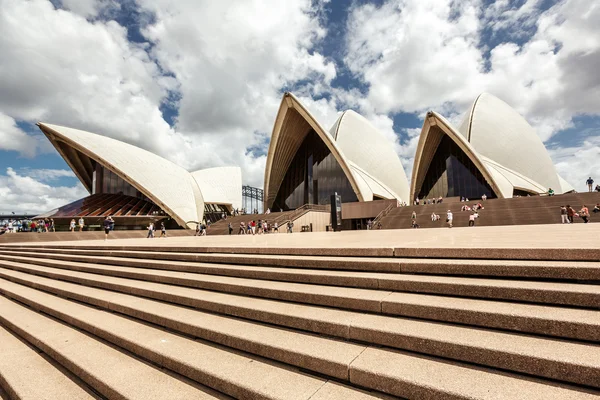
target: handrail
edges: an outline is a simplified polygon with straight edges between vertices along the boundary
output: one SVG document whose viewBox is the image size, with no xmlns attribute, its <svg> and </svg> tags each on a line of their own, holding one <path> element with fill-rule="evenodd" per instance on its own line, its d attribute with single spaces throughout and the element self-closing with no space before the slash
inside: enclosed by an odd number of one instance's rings
<svg viewBox="0 0 600 400">
<path fill-rule="evenodd" d="M 377 225 L 383 217 L 387 215 L 393 208 L 395 208 L 393 203 L 391 203 L 377 215 L 373 222 L 373 226 L 377 226 Z"/>
</svg>

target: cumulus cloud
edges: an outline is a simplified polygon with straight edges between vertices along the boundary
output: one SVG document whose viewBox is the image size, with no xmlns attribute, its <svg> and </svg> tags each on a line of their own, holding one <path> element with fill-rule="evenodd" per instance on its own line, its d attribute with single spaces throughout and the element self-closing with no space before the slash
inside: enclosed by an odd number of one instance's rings
<svg viewBox="0 0 600 400">
<path fill-rule="evenodd" d="M 35 155 L 38 145 L 36 141 L 33 137 L 29 136 L 22 130 L 18 127 L 15 120 L 4 113 L 0 112 L 0 150 L 8 150 L 17 151 L 26 156 L 31 157 Z"/>
<path fill-rule="evenodd" d="M 378 111 L 386 113 L 402 111 L 421 113 L 430 107 L 447 114 L 462 113 L 480 92 L 487 91 L 505 100 L 525 116 L 536 127 L 541 139 L 546 140 L 559 131 L 572 126 L 572 117 L 586 113 L 597 113 L 600 108 L 600 75 L 592 73 L 600 60 L 600 36 L 597 22 L 600 18 L 600 7 L 584 0 L 569 0 L 560 2 L 543 12 L 538 1 L 527 1 L 517 8 L 511 2 L 501 1 L 488 8 L 479 0 L 457 2 L 450 0 L 390 0 L 379 6 L 361 4 L 354 7 L 349 18 L 348 26 L 346 63 L 352 71 L 369 85 L 368 99 Z M 489 28 L 508 39 L 491 48 L 483 42 L 483 30 Z M 515 26 L 536 28 L 527 41 L 510 41 Z"/>
<path fill-rule="evenodd" d="M 11 168 L 7 168 L 6 174 L 0 174 L 0 213 L 9 214 L 12 212 L 19 213 L 28 213 L 33 214 L 42 213 L 64 205 L 88 195 L 87 191 L 83 187 L 80 183 L 70 186 L 62 186 L 54 187 L 32 177 L 21 175 Z"/>
</svg>

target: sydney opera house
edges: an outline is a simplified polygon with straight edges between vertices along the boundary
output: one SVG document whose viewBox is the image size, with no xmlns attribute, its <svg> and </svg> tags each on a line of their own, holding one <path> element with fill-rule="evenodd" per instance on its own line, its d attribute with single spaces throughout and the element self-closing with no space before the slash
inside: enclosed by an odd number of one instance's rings
<svg viewBox="0 0 600 400">
<path fill-rule="evenodd" d="M 84 198 L 55 210 L 45 213 L 42 217 L 54 218 L 59 226 L 74 217 L 84 217 L 88 225 L 100 223 L 105 216 L 111 215 L 119 228 L 140 227 L 151 221 L 164 220 L 171 227 L 192 228 L 209 213 L 220 214 L 242 206 L 242 178 L 240 167 L 225 167 L 200 170 L 191 173 L 179 166 L 155 154 L 132 145 L 107 137 L 79 130 L 39 122 L 39 127 L 73 171 L 90 195 Z"/>
<path fill-rule="evenodd" d="M 507 198 L 519 195 L 534 195 L 546 193 L 551 187 L 557 195 L 574 190 L 559 176 L 542 142 L 525 119 L 504 102 L 489 94 L 480 94 L 457 129 L 438 113 L 430 111 L 425 118 L 414 159 L 410 185 L 392 142 L 386 138 L 363 117 L 351 110 L 343 112 L 330 129 L 326 129 L 292 93 L 285 93 L 275 120 L 266 162 L 264 181 L 264 210 L 294 210 L 306 204 L 327 205 L 332 193 L 339 193 L 344 203 L 366 204 L 376 200 L 384 200 L 410 203 L 417 198 L 459 197 L 478 198 L 485 194 L 489 198 Z M 220 167 L 191 172 L 146 150 L 104 136 L 69 128 L 41 123 L 39 127 L 65 160 L 91 195 L 43 215 L 61 221 L 80 215 L 94 221 L 110 214 L 122 227 L 137 226 L 161 219 L 181 228 L 191 228 L 211 214 L 220 216 L 242 206 L 242 178 L 240 167 Z"/>
</svg>

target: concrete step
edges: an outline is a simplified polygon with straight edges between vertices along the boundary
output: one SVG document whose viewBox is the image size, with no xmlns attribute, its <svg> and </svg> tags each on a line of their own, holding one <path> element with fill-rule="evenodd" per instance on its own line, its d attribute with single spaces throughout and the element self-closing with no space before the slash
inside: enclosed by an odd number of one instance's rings
<svg viewBox="0 0 600 400">
<path fill-rule="evenodd" d="M 334 276 L 324 276 L 319 285 L 221 276 L 182 272 L 91 264 L 28 257 L 12 256 L 1 254 L 0 260 L 21 262 L 57 268 L 164 283 L 241 294 L 365 311 L 381 312 L 382 302 L 395 292 L 410 292 L 490 299 L 497 299 L 522 302 L 565 305 L 599 309 L 600 305 L 600 285 L 527 281 L 400 274 L 382 274 L 377 279 L 378 290 L 331 286 L 331 281 L 336 281 L 343 286 L 343 280 Z"/>
<path fill-rule="evenodd" d="M 135 250 L 147 253 L 155 252 L 200 253 L 221 253 L 255 255 L 259 254 L 275 256 L 285 255 L 308 256 L 376 257 L 426 258 L 445 259 L 530 260 L 565 261 L 586 261 L 597 262 L 600 258 L 600 248 L 579 248 L 575 246 L 567 248 L 505 248 L 499 247 L 477 248 L 467 247 L 463 248 L 453 247 L 449 248 L 441 247 L 400 247 L 383 244 L 379 247 L 361 247 L 355 244 L 351 247 L 291 247 L 287 245 L 282 245 L 258 246 L 202 246 L 202 242 L 199 238 L 198 246 L 177 246 L 166 240 L 155 240 L 152 245 L 144 246 L 136 245 Z M 59 249 L 90 249 L 106 251 L 124 251 L 131 250 L 131 245 L 112 245 L 99 242 L 90 245 L 44 244 L 36 245 L 36 249 L 48 248 Z M 3 249 L 11 249 L 33 246 L 20 244 L 8 245 L 0 246 Z M 385 234 L 385 232 L 372 231 L 371 235 Z"/>
<path fill-rule="evenodd" d="M 133 294 L 201 309 L 334 336 L 347 337 L 354 314 L 348 311 L 246 296 L 122 278 L 4 261 L 5 269 L 0 269 L 0 275 L 11 277 L 8 269 L 120 292 Z M 516 303 L 408 293 L 394 293 L 381 303 L 382 313 L 451 322 L 463 324 L 512 330 L 586 340 L 597 341 L 600 337 L 600 311 Z"/>
<path fill-rule="evenodd" d="M 94 335 L 153 363 L 236 398 L 277 399 L 309 399 L 327 383 L 326 379 L 310 375 L 290 367 L 199 340 L 194 340 L 108 312 L 89 307 L 11 282 L 5 281 L 1 283 L 3 294 L 35 309 Z M 342 387 L 342 392 L 347 394 L 351 387 Z M 178 398 L 170 395 L 162 398 Z"/>
<path fill-rule="evenodd" d="M 62 372 L 54 363 L 47 359 L 40 353 L 12 333 L 0 326 L 0 368 L 0 387 L 5 391 L 7 399 L 9 392 L 11 398 L 27 400 L 48 399 L 99 399 L 99 397 L 79 382 L 76 382 Z"/>
<path fill-rule="evenodd" d="M 382 345 L 540 376 L 593 386 L 600 385 L 600 348 L 579 343 L 547 339 L 474 328 L 364 314 L 352 315 L 349 338 L 362 342 Z M 133 296 L 96 289 L 12 271 L 3 274 L 11 281 L 61 296 L 115 311 L 190 335 L 341 379 L 347 379 L 349 362 L 364 351 L 365 347 L 246 321 L 206 313 Z"/>
<path fill-rule="evenodd" d="M 184 366 L 188 375 L 193 375 L 191 371 L 199 367 L 227 370 L 226 380 L 243 379 L 257 389 L 254 396 L 248 396 L 249 392 L 237 392 L 234 397 L 251 398 L 307 398 L 322 389 L 324 382 L 313 386 L 312 382 L 320 379 L 303 375 L 284 378 L 272 371 L 261 371 L 263 375 L 256 376 L 253 370 L 259 370 L 260 360 L 255 360 L 251 369 L 246 362 L 241 372 L 232 364 L 232 356 L 226 359 L 207 352 L 199 341 L 194 341 L 111 314 L 84 306 L 13 283 L 9 293 L 20 301 L 73 324 L 108 339 L 122 347 L 135 349 L 136 354 L 143 354 L 144 358 L 167 365 L 174 370 L 179 369 L 178 362 Z M 368 347 L 349 364 L 349 382 L 368 388 L 378 387 L 388 394 L 411 398 L 465 398 L 465 390 L 473 398 L 491 399 L 508 398 L 544 399 L 551 398 L 592 398 L 600 392 L 546 381 L 487 369 L 420 356 L 409 353 Z M 461 395 L 458 388 L 468 381 L 476 388 L 463 388 Z M 440 374 L 447 378 L 454 375 L 455 379 L 439 381 Z M 222 387 L 222 391 L 232 394 L 233 389 Z M 184 345 L 187 341 L 195 344 L 191 347 Z M 411 373 L 398 372 L 410 368 Z M 3 283 L 4 290 L 12 283 Z M 279 364 L 279 370 L 289 371 Z M 279 390 L 277 394 L 264 391 Z"/>
<path fill-rule="evenodd" d="M 113 265 L 160 268 L 184 271 L 233 276 L 260 278 L 263 271 L 290 273 L 295 272 L 290 268 L 370 272 L 387 272 L 444 275 L 465 275 L 470 276 L 532 278 L 568 281 L 600 281 L 600 262 L 577 262 L 510 260 L 471 260 L 380 258 L 338 257 L 324 256 L 280 256 L 254 255 L 250 256 L 242 254 L 151 252 L 129 251 L 102 251 L 82 249 L 44 249 L 44 257 L 50 259 L 79 261 Z M 0 254 L 32 256 L 39 254 L 39 249 L 31 248 L 0 250 Z M 251 266 L 272 267 L 280 267 L 281 269 L 270 268 L 266 269 L 254 268 L 246 268 Z"/>
<path fill-rule="evenodd" d="M 218 394 L 200 386 L 183 380 L 164 372 L 90 336 L 48 317 L 42 315 L 0 295 L 0 320 L 1 324 L 41 350 L 72 373 L 76 375 L 102 395 L 108 398 L 121 399 L 212 399 L 219 398 Z"/>
</svg>

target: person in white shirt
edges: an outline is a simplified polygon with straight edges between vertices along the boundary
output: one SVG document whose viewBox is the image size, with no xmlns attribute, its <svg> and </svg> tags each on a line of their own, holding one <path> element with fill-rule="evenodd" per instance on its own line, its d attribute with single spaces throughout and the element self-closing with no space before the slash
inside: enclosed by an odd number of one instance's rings
<svg viewBox="0 0 600 400">
<path fill-rule="evenodd" d="M 85 222 L 83 218 L 80 218 L 78 222 L 79 228 L 80 233 L 83 229 Z"/>
<path fill-rule="evenodd" d="M 453 224 L 453 215 L 450 209 L 449 211 L 448 209 L 447 214 L 447 221 L 449 228 L 452 228 Z"/>
</svg>

